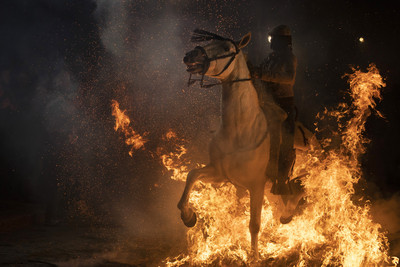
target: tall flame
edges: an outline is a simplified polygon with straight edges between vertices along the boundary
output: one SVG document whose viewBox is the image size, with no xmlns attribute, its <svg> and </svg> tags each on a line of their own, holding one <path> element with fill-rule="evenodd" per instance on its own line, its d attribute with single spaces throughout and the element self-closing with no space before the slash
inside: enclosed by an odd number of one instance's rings
<svg viewBox="0 0 400 267">
<path fill-rule="evenodd" d="M 357 157 L 360 153 L 364 153 L 366 148 L 362 145 L 368 141 L 362 136 L 365 129 L 365 123 L 366 119 L 370 114 L 370 109 L 373 109 L 383 119 L 383 115 L 375 109 L 376 105 L 375 99 L 382 100 L 379 88 L 386 86 L 381 77 L 378 70 L 375 65 L 371 64 L 368 69 L 368 73 L 364 73 L 359 70 L 352 69 L 354 73 L 345 75 L 348 77 L 348 81 L 351 89 L 350 94 L 352 98 L 354 114 L 348 122 L 342 139 L 345 150 L 346 148 L 350 152 L 353 157 Z"/>
<path fill-rule="evenodd" d="M 129 117 L 125 114 L 126 110 L 121 111 L 119 107 L 119 103 L 115 100 L 112 100 L 112 105 L 111 103 L 112 110 L 112 114 L 115 118 L 115 123 L 114 130 L 117 131 L 120 129 L 120 131 L 124 134 L 125 138 L 125 143 L 129 146 L 131 147 L 129 153 L 129 154 L 132 158 L 133 154 L 133 151 L 139 149 L 144 148 L 144 145 L 147 141 L 131 127 L 131 121 Z"/>
<path fill-rule="evenodd" d="M 354 184 L 358 182 L 362 174 L 359 162 L 359 156 L 366 151 L 364 145 L 367 141 L 362 135 L 365 129 L 365 123 L 371 109 L 375 110 L 375 98 L 381 98 L 379 89 L 385 85 L 375 65 L 370 65 L 367 72 L 353 69 L 354 73 L 347 75 L 352 99 L 352 106 L 340 104 L 339 109 L 328 113 L 339 121 L 351 115 L 350 119 L 341 128 L 342 143 L 339 147 L 328 151 L 319 148 L 297 156 L 294 174 L 306 169 L 309 174 L 301 180 L 306 194 L 303 211 L 288 224 L 280 224 L 276 219 L 276 205 L 265 197 L 262 215 L 262 222 L 259 239 L 259 249 L 262 262 L 269 266 L 364 266 L 390 264 L 397 266 L 396 261 L 391 261 L 388 255 L 388 242 L 379 224 L 372 221 L 368 202 L 359 205 L 360 200 L 355 198 Z M 249 196 L 239 200 L 236 196 L 236 190 L 230 183 L 217 188 L 208 184 L 198 183 L 191 195 L 190 202 L 196 211 L 198 218 L 197 225 L 187 231 L 188 253 L 166 260 L 167 266 L 179 266 L 184 264 L 197 265 L 243 265 L 248 263 L 248 251 L 250 251 L 249 216 Z M 330 140 L 322 140 L 323 143 Z"/>
</svg>

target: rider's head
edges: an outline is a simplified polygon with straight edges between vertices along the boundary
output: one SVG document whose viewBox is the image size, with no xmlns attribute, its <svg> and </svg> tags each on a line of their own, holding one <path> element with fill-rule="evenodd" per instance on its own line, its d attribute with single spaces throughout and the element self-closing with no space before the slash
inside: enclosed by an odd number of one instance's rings
<svg viewBox="0 0 400 267">
<path fill-rule="evenodd" d="M 271 49 L 278 52 L 281 51 L 291 50 L 292 46 L 291 30 L 290 29 L 287 25 L 280 25 L 276 27 L 275 27 L 272 31 L 268 33 L 268 41 L 269 39 Z"/>
</svg>

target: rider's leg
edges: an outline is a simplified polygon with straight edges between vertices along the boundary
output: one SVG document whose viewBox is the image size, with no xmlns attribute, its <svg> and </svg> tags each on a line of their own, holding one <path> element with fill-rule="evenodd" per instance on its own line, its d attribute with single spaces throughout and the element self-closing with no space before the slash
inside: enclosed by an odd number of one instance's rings
<svg viewBox="0 0 400 267">
<path fill-rule="evenodd" d="M 282 125 L 282 141 L 280 146 L 279 153 L 278 175 L 276 180 L 272 187 L 271 192 L 278 195 L 289 195 L 293 193 L 289 183 L 289 179 L 294 164 L 295 158 L 295 151 L 293 147 L 294 141 L 295 114 L 294 107 L 294 103 L 293 98 L 284 98 L 277 101 L 280 106 L 285 110 L 288 116 Z"/>
<path fill-rule="evenodd" d="M 280 151 L 281 137 L 282 122 L 286 119 L 286 113 L 273 99 L 272 93 L 268 92 L 266 87 L 262 87 L 257 90 L 259 97 L 260 105 L 266 117 L 269 131 L 270 139 L 270 148 L 266 173 L 266 176 L 271 179 L 275 179 L 278 175 L 278 163 Z"/>
<path fill-rule="evenodd" d="M 278 170 L 281 141 L 282 135 L 281 137 L 282 122 L 278 121 L 271 121 L 273 120 L 269 121 L 270 137 L 270 151 L 268 164 L 266 173 L 268 178 L 275 179 L 278 175 Z"/>
</svg>

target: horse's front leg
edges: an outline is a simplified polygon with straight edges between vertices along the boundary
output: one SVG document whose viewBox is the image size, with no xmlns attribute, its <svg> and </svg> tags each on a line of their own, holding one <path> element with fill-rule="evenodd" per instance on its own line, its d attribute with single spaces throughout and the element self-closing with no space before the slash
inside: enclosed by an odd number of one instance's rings
<svg viewBox="0 0 400 267">
<path fill-rule="evenodd" d="M 264 195 L 264 188 L 265 184 L 263 183 L 257 186 L 256 186 L 250 190 L 250 221 L 249 225 L 251 236 L 251 248 L 252 256 L 254 260 L 258 260 L 259 256 L 258 245 L 258 235 L 260 230 L 261 222 L 261 215 L 263 203 Z"/>
<path fill-rule="evenodd" d="M 208 165 L 202 168 L 190 171 L 187 177 L 185 188 L 181 198 L 177 206 L 181 211 L 181 216 L 182 220 L 187 227 L 193 227 L 196 223 L 197 220 L 195 212 L 189 207 L 189 196 L 192 189 L 194 185 L 197 181 L 210 182 L 223 182 L 222 176 L 218 175 L 214 167 Z"/>
</svg>

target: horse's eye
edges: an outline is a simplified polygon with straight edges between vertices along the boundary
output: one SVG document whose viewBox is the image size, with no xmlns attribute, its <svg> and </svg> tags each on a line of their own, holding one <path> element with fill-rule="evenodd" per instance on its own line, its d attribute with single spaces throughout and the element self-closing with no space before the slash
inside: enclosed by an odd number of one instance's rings
<svg viewBox="0 0 400 267">
<path fill-rule="evenodd" d="M 229 51 L 230 49 L 230 47 L 229 46 L 225 46 L 224 49 L 225 51 Z"/>
</svg>

